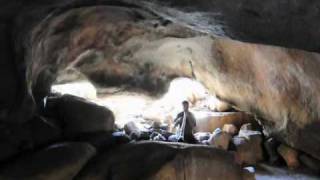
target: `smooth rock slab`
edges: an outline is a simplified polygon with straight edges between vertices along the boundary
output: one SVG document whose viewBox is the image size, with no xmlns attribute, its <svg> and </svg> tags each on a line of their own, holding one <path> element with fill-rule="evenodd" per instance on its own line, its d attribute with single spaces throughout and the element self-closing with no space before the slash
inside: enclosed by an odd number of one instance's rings
<svg viewBox="0 0 320 180">
<path fill-rule="evenodd" d="M 17 179 L 32 180 L 69 180 L 73 178 L 87 162 L 95 153 L 95 148 L 88 144 L 84 143 L 66 143 L 62 144 L 56 144 L 51 146 L 47 148 L 18 160 L 14 162 L 9 164 L 0 170 L 0 180 L 13 180 Z"/>
<path fill-rule="evenodd" d="M 178 143 L 141 142 L 137 143 L 132 143 L 124 145 L 112 150 L 111 152 L 102 154 L 93 159 L 83 170 L 76 179 L 79 180 L 141 180 L 169 180 L 173 179 L 178 180 L 199 180 L 212 178 L 213 179 L 243 179 L 245 172 L 235 163 L 233 154 L 225 151 L 205 146 L 195 145 L 190 145 Z"/>
</svg>

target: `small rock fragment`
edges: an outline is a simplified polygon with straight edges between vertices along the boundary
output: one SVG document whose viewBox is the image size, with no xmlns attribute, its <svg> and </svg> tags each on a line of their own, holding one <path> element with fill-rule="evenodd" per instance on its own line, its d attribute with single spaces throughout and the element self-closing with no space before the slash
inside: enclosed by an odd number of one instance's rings
<svg viewBox="0 0 320 180">
<path fill-rule="evenodd" d="M 219 128 L 217 129 L 216 129 L 214 133 L 213 133 L 208 141 L 209 144 L 214 146 L 215 147 L 220 148 L 218 149 L 228 150 L 229 144 L 232 137 L 231 136 L 231 135 L 225 132 L 221 131 L 221 129 Z"/>
<path fill-rule="evenodd" d="M 278 147 L 277 152 L 278 150 L 278 152 L 284 160 L 285 160 L 288 167 L 288 168 L 293 169 L 295 169 L 299 167 L 300 165 L 298 158 L 298 151 L 286 145 L 282 144 Z"/>
<path fill-rule="evenodd" d="M 232 136 L 236 135 L 238 133 L 238 129 L 235 125 L 231 124 L 225 124 L 223 127 L 223 131 L 231 135 Z"/>
</svg>

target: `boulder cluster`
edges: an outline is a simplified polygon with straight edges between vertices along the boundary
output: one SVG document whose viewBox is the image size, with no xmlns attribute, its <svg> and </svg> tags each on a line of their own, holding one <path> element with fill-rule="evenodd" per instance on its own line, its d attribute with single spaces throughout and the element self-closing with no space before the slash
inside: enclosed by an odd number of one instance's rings
<svg viewBox="0 0 320 180">
<path fill-rule="evenodd" d="M 230 152 L 234 154 L 236 163 L 244 167 L 251 166 L 255 166 L 261 163 L 267 163 L 272 165 L 281 166 L 286 165 L 289 169 L 294 170 L 307 167 L 315 172 L 319 173 L 320 161 L 298 150 L 278 141 L 273 137 L 266 136 L 263 132 L 263 128 L 252 116 L 242 112 L 220 112 L 215 118 L 210 117 L 203 121 L 198 121 L 198 126 L 194 135 L 197 141 L 197 144 L 199 144 Z M 145 140 L 166 142 L 170 142 L 170 136 L 174 134 L 174 133 L 168 131 L 171 125 L 160 123 L 157 121 L 147 124 L 142 124 L 139 122 L 130 121 L 124 126 L 123 131 L 129 138 L 132 141 L 141 141 Z M 207 131 L 211 129 L 215 129 L 211 132 Z"/>
<path fill-rule="evenodd" d="M 205 121 L 210 127 L 218 127 L 212 132 L 198 132 L 194 134 L 198 144 L 191 144 L 167 142 L 169 137 L 173 133 L 168 131 L 170 125 L 157 122 L 142 124 L 133 121 L 129 122 L 122 128 L 118 128 L 115 124 L 115 118 L 111 110 L 104 107 L 75 96 L 53 94 L 45 98 L 40 112 L 30 120 L 20 125 L 1 124 L 1 140 L 0 158 L 1 164 L 0 179 L 48 179 L 52 180 L 59 179 L 79 179 L 84 180 L 113 179 L 117 180 L 148 179 L 158 180 L 167 179 L 182 179 L 186 177 L 191 180 L 213 178 L 232 179 L 254 179 L 254 174 L 243 168 L 250 166 L 254 166 L 258 163 L 267 160 L 274 164 L 279 163 L 283 160 L 287 163 L 288 167 L 294 169 L 303 164 L 319 172 L 319 162 L 305 154 L 301 154 L 296 150 L 284 144 L 280 144 L 273 139 L 264 137 L 261 127 L 251 118 L 251 123 L 238 118 L 251 116 L 236 115 L 244 112 L 231 112 L 227 115 L 221 116 L 219 120 L 213 119 L 218 125 L 213 122 Z"/>
<path fill-rule="evenodd" d="M 233 154 L 217 149 L 199 145 L 190 145 L 178 143 L 144 142 L 136 142 L 140 140 L 164 140 L 161 134 L 162 125 L 154 123 L 152 131 L 146 132 L 139 131 L 134 122 L 127 123 L 123 131 L 115 127 L 113 112 L 108 109 L 78 97 L 70 95 L 51 95 L 44 100 L 41 112 L 30 120 L 20 125 L 1 124 L 1 140 L 0 158 L 1 164 L 0 179 L 21 179 L 44 180 L 95 179 L 115 179 L 119 180 L 134 179 L 162 179 L 167 177 L 173 179 L 183 178 L 187 173 L 191 173 L 189 179 L 196 179 L 200 173 L 203 178 L 224 176 L 228 179 L 240 179 L 253 177 L 249 173 L 241 168 L 236 162 Z M 209 167 L 219 165 L 214 172 Z M 204 163 L 199 167 L 200 159 L 205 159 Z"/>
</svg>

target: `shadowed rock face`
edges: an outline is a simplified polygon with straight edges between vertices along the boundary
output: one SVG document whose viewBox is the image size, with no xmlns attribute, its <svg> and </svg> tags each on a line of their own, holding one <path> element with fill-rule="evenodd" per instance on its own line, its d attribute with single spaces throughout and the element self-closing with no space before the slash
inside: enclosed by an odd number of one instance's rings
<svg viewBox="0 0 320 180">
<path fill-rule="evenodd" d="M 171 143 L 139 142 L 141 143 L 132 143 L 120 146 L 113 151 L 103 153 L 93 158 L 76 178 L 78 180 L 101 180 L 105 179 L 124 180 L 154 180 L 173 179 L 178 180 L 215 179 L 217 178 L 226 180 L 241 179 L 247 179 L 251 176 L 247 177 L 245 171 L 240 168 L 235 162 L 233 154 L 232 153 L 213 148 L 202 146 Z M 150 166 L 146 166 L 146 164 L 153 164 Z"/>
<path fill-rule="evenodd" d="M 267 44 L 273 44 L 319 52 L 319 43 L 313 39 L 319 39 L 319 22 L 318 24 L 320 2 L 312 0 L 307 3 L 302 0 L 284 0 L 280 1 L 276 0 L 268 0 L 261 2 L 253 0 L 233 0 L 229 1 L 219 0 L 156 0 L 151 3 L 157 6 L 155 10 L 159 11 L 166 14 L 167 10 L 160 7 L 163 6 L 169 7 L 187 14 L 183 19 L 191 26 L 200 27 L 208 31 L 212 30 L 210 26 L 214 22 L 217 22 L 223 25 L 223 30 L 227 36 L 243 41 L 256 42 Z M 82 0 L 53 0 L 33 1 L 13 0 L 15 1 L 2 0 L 0 3 L 0 20 L 6 20 L 11 19 L 21 13 L 29 13 L 36 8 L 38 12 L 33 16 L 27 16 L 28 20 L 33 19 L 35 15 L 38 18 L 56 8 L 67 7 L 75 7 L 102 4 L 123 4 L 123 2 L 136 4 L 139 6 L 146 6 L 144 3 L 149 1 L 143 0 L 100 0 L 96 1 Z M 205 22 L 201 20 L 209 21 L 206 28 L 200 24 Z M 168 14 L 173 18 L 178 18 L 179 14 Z M 197 16 L 192 22 L 193 15 Z M 218 19 L 216 21 L 211 20 Z"/>
<path fill-rule="evenodd" d="M 32 84 L 33 92 L 36 98 L 47 94 L 51 83 L 59 71 L 69 67 L 77 68 L 95 82 L 105 85 L 127 85 L 143 89 L 154 94 L 161 94 L 166 88 L 167 83 L 173 78 L 179 76 L 194 77 L 205 85 L 220 98 L 232 103 L 241 109 L 253 113 L 259 117 L 267 133 L 290 145 L 314 156 L 320 158 L 319 134 L 317 130 L 319 126 L 319 72 L 320 58 L 319 54 L 296 50 L 270 46 L 244 43 L 221 38 L 213 38 L 187 28 L 168 22 L 149 12 L 138 8 L 132 8 L 101 6 L 71 10 L 42 22 L 32 31 L 30 61 L 28 81 Z"/>
<path fill-rule="evenodd" d="M 314 39 L 319 39 L 320 34 L 318 21 L 320 14 L 320 1 L 310 1 L 306 3 L 302 0 L 290 1 L 292 0 L 285 0 L 281 1 L 275 0 L 258 1 L 252 0 L 230 0 L 232 1 L 218 0 L 158 0 L 156 4 L 166 4 L 167 7 L 172 7 L 183 12 L 187 12 L 189 17 L 182 18 L 173 16 L 174 19 L 186 19 L 191 20 L 189 24 L 196 27 L 200 27 L 205 30 L 204 26 L 196 22 L 207 23 L 202 21 L 204 19 L 209 22 L 206 29 L 208 31 L 212 30 L 213 22 L 223 25 L 224 34 L 237 40 L 268 44 L 279 45 L 287 47 L 302 49 L 319 52 L 320 43 L 314 41 Z M 198 17 L 192 22 L 193 15 Z"/>
</svg>

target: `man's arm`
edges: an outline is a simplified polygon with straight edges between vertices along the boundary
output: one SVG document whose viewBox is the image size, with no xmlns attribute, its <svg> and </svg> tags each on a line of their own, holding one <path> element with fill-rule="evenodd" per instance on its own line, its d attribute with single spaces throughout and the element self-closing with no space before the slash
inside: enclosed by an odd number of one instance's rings
<svg viewBox="0 0 320 180">
<path fill-rule="evenodd" d="M 182 121 L 183 114 L 179 113 L 175 119 L 174 120 L 174 128 L 181 123 L 181 119 Z"/>
</svg>

